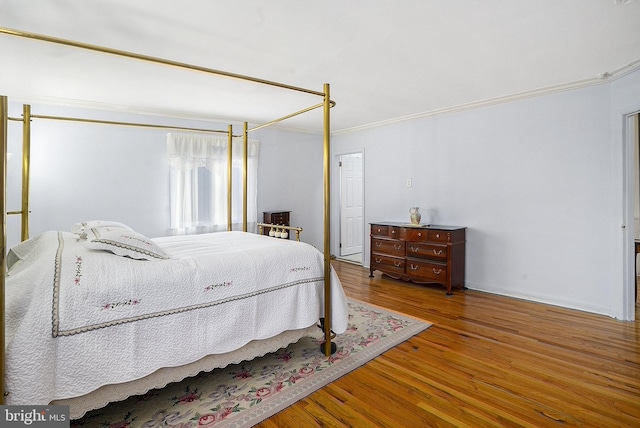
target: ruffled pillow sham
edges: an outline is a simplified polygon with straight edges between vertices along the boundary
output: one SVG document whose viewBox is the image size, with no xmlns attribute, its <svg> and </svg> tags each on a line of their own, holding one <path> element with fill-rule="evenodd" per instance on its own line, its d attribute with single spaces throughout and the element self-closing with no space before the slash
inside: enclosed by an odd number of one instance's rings
<svg viewBox="0 0 640 428">
<path fill-rule="evenodd" d="M 115 221 L 99 220 L 86 221 L 88 222 L 75 223 L 71 228 L 71 232 L 75 234 L 80 235 L 80 239 L 86 239 L 86 231 L 94 227 L 115 227 L 130 230 L 134 230 L 127 225 L 120 222 Z"/>
<path fill-rule="evenodd" d="M 87 248 L 91 249 L 108 251 L 114 254 L 140 260 L 165 260 L 169 258 L 165 252 L 154 242 L 145 236 L 128 228 L 127 229 L 115 226 L 96 226 L 87 229 L 85 228 L 86 239 L 82 244 Z"/>
</svg>

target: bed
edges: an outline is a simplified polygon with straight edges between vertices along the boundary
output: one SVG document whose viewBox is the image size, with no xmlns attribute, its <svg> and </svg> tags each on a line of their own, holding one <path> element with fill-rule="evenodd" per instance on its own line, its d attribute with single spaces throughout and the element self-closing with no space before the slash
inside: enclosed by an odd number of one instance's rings
<svg viewBox="0 0 640 428">
<path fill-rule="evenodd" d="M 50 231 L 23 242 L 9 251 L 6 283 L 7 387 L 10 392 L 8 404 L 47 404 L 55 400 L 84 396 L 108 384 L 121 384 L 143 378 L 162 368 L 190 365 L 208 355 L 218 355 L 218 361 L 202 369 L 228 364 L 219 355 L 239 350 L 249 343 L 270 339 L 284 332 L 293 332 L 284 340 L 294 340 L 315 328 L 323 314 L 324 261 L 320 252 L 309 244 L 238 231 L 148 239 L 135 231 L 117 226 L 100 226 L 89 229 L 91 237 L 83 238 L 81 233 Z M 337 277 L 332 273 L 332 330 L 339 334 L 346 330 L 348 316 L 346 299 Z M 81 406 L 71 401 L 74 418 L 95 406 L 124 397 L 106 397 Z M 146 392 L 146 388 L 162 386 L 165 378 L 160 383 L 135 389 L 136 394 Z M 176 373 L 179 377 L 195 374 L 191 365 L 184 374 Z M 248 354 L 239 360 L 256 356 Z M 131 394 L 131 383 L 125 395 Z"/>
<path fill-rule="evenodd" d="M 7 274 L 1 277 L 1 312 L 2 391 L 3 404 L 70 404 L 72 418 L 77 418 L 89 410 L 206 370 L 249 359 L 280 348 L 308 334 L 323 317 L 324 342 L 322 348 L 328 358 L 332 352 L 331 335 L 344 331 L 347 322 L 346 301 L 340 283 L 330 264 L 330 140 L 329 109 L 335 104 L 330 98 L 327 83 L 320 92 L 250 77 L 1 27 L 0 35 L 17 36 L 151 62 L 321 96 L 323 102 L 251 129 L 244 122 L 245 164 L 248 132 L 318 108 L 324 109 L 324 248 L 322 252 L 307 244 L 248 233 L 245 199 L 243 231 L 230 231 L 211 234 L 150 239 L 121 224 L 109 224 L 110 220 L 82 224 L 69 230 L 54 230 L 29 238 L 29 124 L 33 119 L 75 120 L 105 123 L 101 121 L 33 115 L 26 104 L 23 110 L 23 197 L 21 211 L 6 212 L 6 177 L 2 184 L 2 264 Z M 6 214 L 20 214 L 23 243 L 6 252 Z M 8 98 L 0 95 L 0 137 L 3 148 L 2 177 L 6 176 L 8 119 Z M 231 124 L 228 129 L 229 145 L 234 137 Z M 141 247 L 131 249 L 132 236 Z M 125 124 L 135 126 L 151 126 L 147 124 Z"/>
</svg>

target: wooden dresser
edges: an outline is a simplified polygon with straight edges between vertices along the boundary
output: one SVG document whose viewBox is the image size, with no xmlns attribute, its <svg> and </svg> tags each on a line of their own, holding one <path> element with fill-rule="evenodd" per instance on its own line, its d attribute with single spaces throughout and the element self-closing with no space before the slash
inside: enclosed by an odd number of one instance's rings
<svg viewBox="0 0 640 428">
<path fill-rule="evenodd" d="M 376 269 L 393 278 L 424 284 L 431 283 L 438 283 L 446 286 L 446 294 L 452 294 L 452 287 L 465 287 L 465 227 L 459 227 L 434 225 L 422 226 L 390 222 L 380 223 L 371 223 L 370 262 L 370 278 Z"/>
</svg>

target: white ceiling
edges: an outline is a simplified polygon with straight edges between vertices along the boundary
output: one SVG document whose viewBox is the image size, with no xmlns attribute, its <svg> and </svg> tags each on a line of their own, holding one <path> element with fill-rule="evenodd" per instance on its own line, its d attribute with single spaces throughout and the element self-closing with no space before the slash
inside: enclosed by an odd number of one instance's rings
<svg viewBox="0 0 640 428">
<path fill-rule="evenodd" d="M 0 26 L 271 80 L 322 92 L 324 82 L 331 85 L 331 97 L 337 104 L 331 113 L 331 130 L 338 132 L 533 94 L 608 81 L 640 67 L 640 1 L 618 0 L 385 0 L 223 0 L 91 0 L 0 0 Z M 266 122 L 322 101 L 320 97 L 280 89 L 266 88 L 204 74 L 0 34 L 0 93 L 23 100 L 57 102 L 228 121 Z M 322 130 L 321 109 L 286 121 L 287 126 L 312 131 Z"/>
</svg>

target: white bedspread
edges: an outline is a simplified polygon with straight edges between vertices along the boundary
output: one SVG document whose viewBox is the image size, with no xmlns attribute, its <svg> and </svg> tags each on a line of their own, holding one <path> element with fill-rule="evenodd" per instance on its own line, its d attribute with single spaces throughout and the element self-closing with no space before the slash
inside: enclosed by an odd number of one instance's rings
<svg viewBox="0 0 640 428">
<path fill-rule="evenodd" d="M 141 378 L 162 367 L 174 367 L 192 362 L 206 355 L 224 353 L 237 349 L 252 340 L 272 337 L 283 331 L 312 326 L 323 314 L 323 254 L 308 244 L 241 232 L 229 232 L 160 238 L 154 240 L 169 256 L 170 260 L 154 261 L 135 260 L 85 248 L 73 233 L 47 232 L 14 248 L 8 257 L 9 271 L 6 282 L 6 387 L 9 392 L 8 404 L 47 404 L 51 401 L 86 394 L 105 384 L 119 383 Z M 332 329 L 339 334 L 346 330 L 348 318 L 347 301 L 337 276 L 332 269 Z"/>
</svg>

